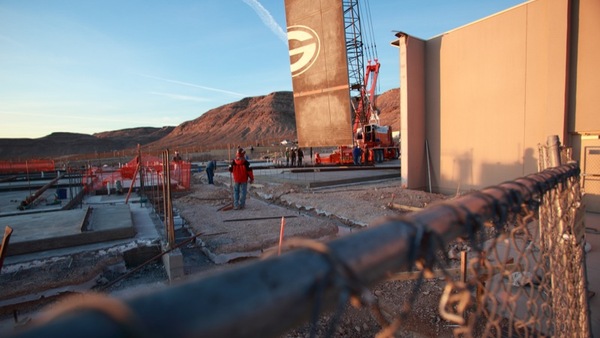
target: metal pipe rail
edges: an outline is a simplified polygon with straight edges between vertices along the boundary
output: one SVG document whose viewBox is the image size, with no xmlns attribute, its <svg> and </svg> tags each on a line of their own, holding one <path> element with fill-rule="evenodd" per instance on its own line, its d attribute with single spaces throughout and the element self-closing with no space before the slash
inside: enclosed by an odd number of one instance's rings
<svg viewBox="0 0 600 338">
<path fill-rule="evenodd" d="M 403 218 L 385 219 L 378 225 L 327 243 L 290 251 L 279 256 L 234 266 L 228 269 L 148 294 L 122 299 L 89 295 L 93 300 L 68 307 L 70 311 L 57 310 L 53 319 L 18 332 L 17 337 L 132 337 L 276 337 L 346 302 L 349 295 L 362 296 L 366 288 L 384 280 L 392 273 L 412 269 L 416 259 L 423 258 L 449 241 L 472 234 L 488 220 L 503 222 L 512 213 L 520 211 L 523 206 L 534 208 L 546 192 L 580 173 L 579 167 L 574 163 L 550 169 L 437 204 Z"/>
<path fill-rule="evenodd" d="M 58 182 L 64 175 L 64 173 L 59 175 L 48 183 L 46 184 L 31 195 L 29 196 L 21 202 L 18 208 L 21 210 L 23 210 L 30 207 L 29 206 L 38 198 L 48 189 Z"/>
</svg>

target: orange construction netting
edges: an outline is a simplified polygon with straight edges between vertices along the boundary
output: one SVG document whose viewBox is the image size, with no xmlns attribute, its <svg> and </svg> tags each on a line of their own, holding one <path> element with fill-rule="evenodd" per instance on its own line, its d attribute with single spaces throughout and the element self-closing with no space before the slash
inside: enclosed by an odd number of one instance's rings
<svg viewBox="0 0 600 338">
<path fill-rule="evenodd" d="M 54 171 L 55 169 L 55 164 L 53 160 L 28 160 L 26 161 L 0 161 L 0 174 L 33 173 L 37 172 Z"/>
<path fill-rule="evenodd" d="M 114 189 L 120 185 L 125 189 L 132 186 L 139 187 L 140 173 L 143 178 L 145 186 L 161 185 L 164 179 L 162 159 L 155 156 L 147 155 L 142 157 L 142 162 L 139 168 L 137 157 L 127 163 L 119 168 L 89 168 L 84 178 L 84 182 L 90 185 L 92 190 Z M 191 163 L 186 161 L 172 161 L 169 163 L 170 169 L 170 180 L 172 185 L 179 190 L 188 190 L 191 186 Z"/>
</svg>

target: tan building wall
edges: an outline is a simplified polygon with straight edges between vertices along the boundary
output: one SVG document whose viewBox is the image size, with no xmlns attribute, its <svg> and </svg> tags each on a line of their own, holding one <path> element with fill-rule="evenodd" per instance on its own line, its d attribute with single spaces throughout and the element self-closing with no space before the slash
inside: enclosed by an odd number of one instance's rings
<svg viewBox="0 0 600 338">
<path fill-rule="evenodd" d="M 600 212 L 600 66 L 598 61 L 600 53 L 600 1 L 594 0 L 573 1 L 572 11 L 574 14 L 571 35 L 572 46 L 570 67 L 571 71 L 571 79 L 569 91 L 569 121 L 571 141 L 580 162 L 583 176 L 582 187 L 585 193 L 584 200 L 588 211 Z"/>
<path fill-rule="evenodd" d="M 427 167 L 427 161 L 424 141 L 425 137 L 425 100 L 424 96 L 425 80 L 425 66 L 424 62 L 425 44 L 422 40 L 412 39 L 406 35 L 402 35 L 403 42 L 400 46 L 401 59 L 405 61 L 402 65 L 401 76 L 401 87 L 407 90 L 400 90 L 400 97 L 401 111 L 410 111 L 412 114 L 401 114 L 400 142 L 401 154 L 408 154 L 402 157 L 401 166 L 401 175 L 404 186 L 408 186 L 408 182 L 406 178 L 410 176 L 413 181 L 423 184 L 429 176 L 422 168 Z M 425 186 L 413 186 L 412 189 L 425 189 Z M 408 48 L 408 39 L 410 39 L 411 48 Z"/>
<path fill-rule="evenodd" d="M 597 26 L 600 19 L 599 0 L 569 1 L 538 0 L 528 2 L 425 41 L 398 33 L 398 40 L 391 43 L 400 47 L 401 77 L 401 98 L 420 97 L 414 91 L 423 90 L 424 108 L 425 138 L 421 140 L 402 137 L 402 141 L 415 142 L 423 149 L 426 140 L 429 144 L 431 164 L 429 170 L 434 191 L 445 193 L 478 189 L 537 171 L 537 151 L 539 143 L 544 143 L 549 135 L 558 135 L 563 143 L 572 144 L 573 128 L 581 119 L 594 120 L 593 106 L 597 107 L 598 95 L 588 100 L 589 91 L 598 91 L 598 67 L 588 55 L 598 56 L 598 38 L 592 35 L 590 29 L 600 32 Z M 421 174 L 426 168 L 415 174 L 415 168 L 409 167 L 404 179 L 407 187 L 419 189 L 428 185 L 428 179 Z M 401 104 L 402 127 L 406 121 L 424 113 L 418 109 L 411 109 L 416 103 Z M 425 86 L 410 77 L 411 65 L 424 70 Z M 411 162 L 411 145 L 402 144 L 402 166 Z M 577 90 L 573 90 L 573 63 L 578 64 L 577 74 L 589 71 L 596 76 L 576 77 Z M 411 60 L 412 49 L 421 50 L 424 44 L 424 64 Z M 579 22 L 577 53 L 573 53 L 573 21 Z M 585 116 L 574 116 L 572 97 L 576 97 L 578 104 L 577 112 Z M 579 107 L 590 109 L 582 112 Z M 410 121 L 405 127 L 410 129 Z"/>
<path fill-rule="evenodd" d="M 573 11 L 576 14 L 573 19 L 572 40 L 573 47 L 571 60 L 572 78 L 570 109 L 572 111 L 570 125 L 574 127 L 569 131 L 599 135 L 600 133 L 600 19 L 600 0 L 582 0 L 574 2 Z"/>
</svg>

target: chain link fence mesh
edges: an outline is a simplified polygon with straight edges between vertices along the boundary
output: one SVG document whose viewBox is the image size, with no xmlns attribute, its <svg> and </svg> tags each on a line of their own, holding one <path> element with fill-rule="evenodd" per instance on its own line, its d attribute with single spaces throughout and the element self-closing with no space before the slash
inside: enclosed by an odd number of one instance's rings
<svg viewBox="0 0 600 338">
<path fill-rule="evenodd" d="M 486 201 L 490 217 L 486 219 L 480 214 L 473 214 L 464 208 L 463 227 L 468 230 L 460 240 L 468 243 L 471 251 L 462 254 L 461 278 L 451 278 L 446 260 L 435 258 L 420 264 L 431 271 L 436 266 L 446 277 L 446 283 L 439 305 L 439 315 L 447 321 L 456 324 L 455 337 L 591 337 L 586 273 L 584 226 L 583 220 L 585 211 L 581 202 L 580 179 L 578 174 L 564 177 L 548 176 L 546 181 L 531 181 L 527 184 L 515 181 L 490 189 L 499 191 L 503 198 L 497 199 L 491 195 L 478 192 L 472 194 Z M 540 170 L 552 167 L 551 148 L 540 146 Z M 386 329 L 382 330 L 380 337 L 393 336 L 393 332 L 401 326 L 402 318 L 398 318 Z M 564 147 L 560 152 L 562 162 L 571 161 L 570 149 Z M 511 184 L 526 188 L 525 196 L 515 190 L 507 189 Z M 406 304 L 406 312 L 410 312 L 416 304 Z M 446 242 L 440 238 L 440 248 L 448 247 Z"/>
<path fill-rule="evenodd" d="M 582 217 L 578 177 L 570 177 L 545 194 L 525 202 L 518 213 L 508 212 L 500 217 L 506 221 L 487 223 L 496 235 L 486 240 L 487 236 L 475 234 L 471 240 L 473 251 L 467 260 L 466 280 L 449 280 L 440 301 L 440 316 L 460 326 L 455 331 L 456 336 L 473 337 L 537 337 L 542 336 L 565 337 L 590 337 L 586 288 L 585 260 Z"/>
</svg>

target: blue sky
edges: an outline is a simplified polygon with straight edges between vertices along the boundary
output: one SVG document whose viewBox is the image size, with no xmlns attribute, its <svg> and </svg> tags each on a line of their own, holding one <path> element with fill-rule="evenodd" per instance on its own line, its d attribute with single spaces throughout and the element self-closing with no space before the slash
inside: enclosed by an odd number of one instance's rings
<svg viewBox="0 0 600 338">
<path fill-rule="evenodd" d="M 286 38 L 284 0 L 179 0 L 169 1 L 147 0 L 2 0 L 0 7 L 0 138 L 39 138 L 54 132 L 92 133 L 144 126 L 158 127 L 173 126 L 194 119 L 210 109 L 251 96 L 265 95 L 275 91 L 292 89 Z M 380 66 L 378 93 L 399 87 L 399 51 L 390 45 L 396 30 L 426 39 L 526 1 L 520 0 L 372 0 L 368 2 Z"/>
</svg>

